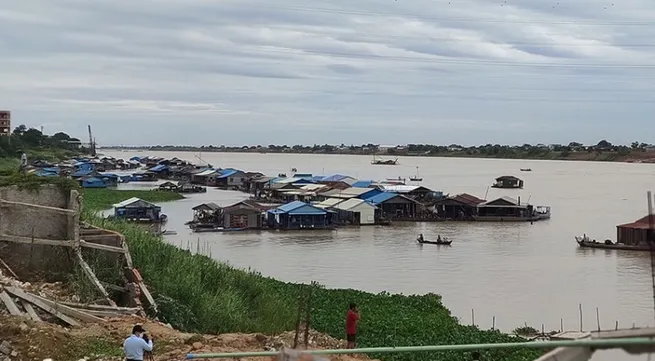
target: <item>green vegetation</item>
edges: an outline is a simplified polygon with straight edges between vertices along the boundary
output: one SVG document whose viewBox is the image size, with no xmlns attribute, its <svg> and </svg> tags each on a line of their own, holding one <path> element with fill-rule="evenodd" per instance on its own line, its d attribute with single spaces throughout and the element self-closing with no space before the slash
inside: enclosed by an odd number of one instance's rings
<svg viewBox="0 0 655 361">
<path fill-rule="evenodd" d="M 96 211 L 111 208 L 112 205 L 133 197 L 139 198 L 154 203 L 165 202 L 179 200 L 185 198 L 180 194 L 175 192 L 154 190 L 117 190 L 108 188 L 100 189 L 94 189 L 89 188 L 83 189 L 84 201 L 83 206 L 87 209 Z"/>
<path fill-rule="evenodd" d="M 383 147 L 377 144 L 347 145 L 343 144 L 339 145 L 319 144 L 309 145 L 276 145 L 272 144 L 267 146 L 257 145 L 236 147 L 228 146 L 215 146 L 211 145 L 199 147 L 187 146 L 148 146 L 135 148 L 157 151 L 247 152 L 322 154 L 343 154 L 366 155 L 407 156 L 463 157 L 476 158 L 531 159 L 556 160 L 618 161 L 648 159 L 655 159 L 655 152 L 650 151 L 654 146 L 650 144 L 636 141 L 628 145 L 614 145 L 604 139 L 593 145 L 584 145 L 578 142 L 571 142 L 567 145 L 559 144 L 546 145 L 542 144 L 533 145 L 529 144 L 513 145 L 490 144 L 475 146 L 419 144 L 409 144 L 405 146 Z"/>
<path fill-rule="evenodd" d="M 160 238 L 133 224 L 104 219 L 88 214 L 86 220 L 98 226 L 120 232 L 126 236 L 135 265 L 147 281 L 158 303 L 160 319 L 185 332 L 221 333 L 228 332 L 261 332 L 271 334 L 294 329 L 301 286 L 265 277 L 253 270 L 239 270 L 203 255 L 193 254 L 165 242 Z M 400 345 L 417 345 L 516 342 L 523 340 L 494 331 L 483 331 L 475 327 L 460 325 L 441 302 L 441 297 L 434 294 L 419 296 L 394 295 L 386 293 L 374 294 L 353 290 L 326 289 L 317 285 L 314 289 L 312 301 L 311 324 L 314 329 L 338 338 L 345 338 L 345 310 L 351 301 L 359 304 L 363 316 L 359 329 L 359 345 L 365 347 Z M 441 360 L 460 360 L 470 357 L 459 352 L 434 354 L 426 353 L 373 355 L 383 360 L 430 360 L 436 357 Z M 542 351 L 528 350 L 483 352 L 483 359 L 531 360 L 540 355 Z M 93 196 L 83 202 L 100 204 Z"/>
<path fill-rule="evenodd" d="M 62 131 L 51 136 L 43 134 L 42 132 L 34 128 L 28 128 L 24 125 L 20 125 L 14 130 L 10 136 L 6 136 L 0 137 L 0 158 L 18 158 L 25 152 L 30 160 L 36 160 L 57 161 L 72 157 L 85 152 L 81 145 L 80 140 L 76 138 L 72 138 Z"/>
</svg>

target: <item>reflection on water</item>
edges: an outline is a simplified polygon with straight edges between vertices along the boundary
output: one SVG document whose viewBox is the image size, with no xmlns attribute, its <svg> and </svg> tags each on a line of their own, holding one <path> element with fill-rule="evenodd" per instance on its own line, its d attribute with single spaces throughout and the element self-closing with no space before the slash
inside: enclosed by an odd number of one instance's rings
<svg viewBox="0 0 655 361">
<path fill-rule="evenodd" d="M 639 164 L 430 158 L 400 158 L 401 166 L 370 166 L 368 157 L 347 156 L 230 154 L 210 153 L 202 157 L 214 165 L 276 174 L 294 166 L 301 172 L 340 173 L 371 179 L 391 178 L 414 174 L 416 165 L 420 167 L 425 186 L 452 194 L 466 192 L 490 199 L 504 195 L 518 196 L 533 203 L 552 206 L 553 218 L 547 221 L 530 223 L 398 223 L 391 227 L 344 228 L 333 231 L 283 232 L 191 233 L 183 224 L 192 217 L 191 207 L 204 202 L 228 205 L 248 197 L 242 193 L 210 189 L 206 194 L 194 194 L 181 201 L 161 205 L 170 218 L 166 228 L 179 234 L 166 237 L 168 241 L 184 248 L 192 248 L 196 243 L 206 244 L 213 257 L 240 267 L 251 267 L 267 275 L 286 281 L 308 282 L 314 279 L 330 287 L 351 287 L 375 292 L 440 293 L 453 314 L 470 323 L 471 310 L 475 309 L 476 324 L 489 328 L 494 316 L 499 329 L 509 330 L 525 323 L 548 329 L 559 329 L 562 318 L 565 329 L 579 329 L 578 304 L 583 303 L 585 329 L 596 326 L 595 308 L 599 308 L 602 327 L 612 328 L 617 320 L 622 327 L 652 323 L 653 305 L 649 254 L 621 251 L 578 249 L 573 237 L 585 233 L 596 239 L 615 238 L 615 225 L 641 218 L 645 210 L 645 192 L 650 189 L 655 171 L 652 165 Z M 525 190 L 487 189 L 496 176 L 515 173 L 525 180 Z M 429 240 L 439 235 L 454 239 L 453 246 L 417 245 L 415 239 L 420 232 Z M 190 153 L 162 153 L 167 157 L 194 158 Z M 152 188 L 152 184 L 128 184 L 129 187 Z M 533 168 L 532 172 L 519 174 L 519 168 Z M 593 357 L 599 360 L 606 354 L 617 356 L 606 352 Z M 119 151 L 113 156 L 127 156 Z"/>
</svg>

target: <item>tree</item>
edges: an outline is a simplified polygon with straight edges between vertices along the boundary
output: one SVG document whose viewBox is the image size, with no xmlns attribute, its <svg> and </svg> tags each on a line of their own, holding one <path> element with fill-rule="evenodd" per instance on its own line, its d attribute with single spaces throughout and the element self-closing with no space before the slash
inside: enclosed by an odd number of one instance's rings
<svg viewBox="0 0 655 361">
<path fill-rule="evenodd" d="M 51 136 L 52 139 L 58 141 L 67 141 L 71 140 L 71 137 L 67 134 L 63 132 L 58 132 Z"/>
<path fill-rule="evenodd" d="M 28 130 L 26 126 L 24 125 L 20 125 L 14 129 L 13 134 L 13 135 L 17 136 L 21 136 Z"/>
<path fill-rule="evenodd" d="M 612 148 L 612 144 L 606 140 L 603 140 L 599 141 L 596 147 L 599 149 L 608 149 Z"/>
<path fill-rule="evenodd" d="M 44 138 L 43 134 L 39 130 L 32 128 L 30 128 L 22 134 L 21 138 L 24 143 L 28 145 L 34 146 L 38 146 L 42 145 Z"/>
</svg>

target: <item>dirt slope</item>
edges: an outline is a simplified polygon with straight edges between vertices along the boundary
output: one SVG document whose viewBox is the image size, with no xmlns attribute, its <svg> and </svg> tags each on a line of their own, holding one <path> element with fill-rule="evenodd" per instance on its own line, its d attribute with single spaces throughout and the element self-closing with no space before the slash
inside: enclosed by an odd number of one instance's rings
<svg viewBox="0 0 655 361">
<path fill-rule="evenodd" d="M 121 360 L 121 346 L 124 338 L 128 336 L 134 324 L 140 323 L 154 339 L 155 345 L 154 359 L 158 361 L 171 360 L 184 360 L 187 353 L 205 353 L 277 350 L 284 346 L 289 346 L 293 343 L 294 333 L 289 332 L 276 336 L 268 336 L 260 334 L 243 334 L 197 335 L 180 332 L 160 323 L 133 316 L 108 320 L 104 325 L 96 324 L 70 329 L 44 322 L 35 322 L 18 317 L 0 315 L 0 341 L 8 341 L 17 355 L 11 358 L 12 361 L 29 360 L 41 361 L 48 358 L 57 361 L 77 360 L 86 358 L 90 360 Z M 343 348 L 344 342 L 311 330 L 309 349 Z M 364 356 L 332 356 L 330 360 L 347 361 L 367 360 Z M 253 358 L 245 360 L 270 361 L 270 358 Z"/>
</svg>

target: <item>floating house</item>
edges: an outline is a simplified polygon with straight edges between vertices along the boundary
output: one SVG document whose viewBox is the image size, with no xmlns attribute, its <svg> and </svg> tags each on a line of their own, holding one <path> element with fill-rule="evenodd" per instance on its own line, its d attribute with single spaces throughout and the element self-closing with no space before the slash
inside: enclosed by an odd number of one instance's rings
<svg viewBox="0 0 655 361">
<path fill-rule="evenodd" d="M 170 181 L 168 181 L 163 183 L 158 186 L 158 189 L 162 191 L 177 191 L 178 189 L 178 185 Z"/>
<path fill-rule="evenodd" d="M 324 209 L 299 201 L 295 201 L 267 211 L 267 224 L 269 228 L 291 230 L 296 229 L 325 229 L 332 228 L 332 213 Z"/>
<path fill-rule="evenodd" d="M 351 185 L 352 187 L 357 188 L 374 188 L 375 186 L 375 182 L 371 180 L 359 180 Z"/>
<path fill-rule="evenodd" d="M 246 176 L 245 172 L 239 170 L 233 169 L 224 169 L 219 172 L 215 179 L 214 185 L 218 187 L 227 188 L 239 188 L 243 186 L 246 182 Z"/>
<path fill-rule="evenodd" d="M 366 201 L 378 207 L 381 211 L 381 216 L 386 219 L 407 220 L 412 220 L 419 217 L 424 207 L 419 202 L 401 194 L 388 192 L 383 192 L 366 200 Z"/>
<path fill-rule="evenodd" d="M 486 201 L 469 194 L 464 193 L 439 199 L 434 205 L 434 210 L 440 219 L 451 220 L 473 220 L 477 213 L 478 206 Z"/>
<path fill-rule="evenodd" d="M 203 227 L 208 227 L 212 228 L 215 227 L 220 226 L 221 220 L 221 212 L 222 208 L 215 203 L 204 203 L 199 205 L 192 208 L 193 214 L 193 220 L 187 224 L 192 228 Z"/>
<path fill-rule="evenodd" d="M 524 181 L 514 176 L 502 176 L 495 179 L 495 183 L 491 186 L 494 188 L 511 189 L 522 189 L 524 185 Z"/>
<path fill-rule="evenodd" d="M 158 164 L 146 170 L 149 172 L 156 174 L 158 178 L 167 178 L 170 173 L 170 169 L 168 165 L 162 164 Z"/>
<path fill-rule="evenodd" d="M 161 213 L 161 207 L 147 201 L 134 197 L 114 205 L 114 218 L 124 220 L 148 223 L 157 223 L 166 221 L 166 216 Z"/>
<path fill-rule="evenodd" d="M 542 220 L 550 218 L 550 207 L 546 206 L 535 206 L 528 204 L 522 204 L 520 198 L 516 199 L 505 196 L 478 205 L 477 210 L 477 214 L 473 219 L 477 221 L 495 221 L 499 222 L 508 221 L 533 221 Z"/>
<path fill-rule="evenodd" d="M 380 217 L 379 208 L 363 199 L 352 198 L 338 203 L 332 208 L 336 209 L 339 214 L 339 220 L 344 223 L 351 225 L 374 225 Z"/>
<path fill-rule="evenodd" d="M 358 181 L 354 178 L 349 176 L 338 174 L 333 175 L 324 177 L 317 183 L 328 185 L 332 188 L 339 189 L 345 189 L 349 188 Z"/>
<path fill-rule="evenodd" d="M 264 218 L 263 214 L 266 210 L 266 208 L 253 201 L 246 200 L 227 207 L 223 208 L 223 225 L 225 228 L 238 229 L 259 229 L 263 227 L 264 223 Z"/>
<path fill-rule="evenodd" d="M 216 185 L 216 179 L 220 174 L 218 170 L 211 168 L 207 169 L 198 169 L 195 173 L 191 175 L 191 183 L 195 184 L 208 185 Z"/>
<path fill-rule="evenodd" d="M 85 177 L 80 179 L 80 184 L 82 188 L 107 188 L 108 184 L 102 179 L 97 177 Z"/>
<path fill-rule="evenodd" d="M 156 182 L 158 178 L 156 173 L 148 172 L 144 172 L 134 173 L 130 179 L 130 181 L 137 182 Z"/>
<path fill-rule="evenodd" d="M 314 204 L 314 206 L 324 209 L 332 208 L 336 206 L 338 204 L 345 201 L 345 199 L 337 198 L 329 198 L 327 199 L 322 201 L 318 203 Z"/>
<path fill-rule="evenodd" d="M 650 215 L 641 218 L 635 222 L 619 225 L 617 227 L 617 243 L 621 243 L 627 245 L 632 245 L 636 246 L 641 245 L 650 245 L 648 237 L 651 222 L 655 223 L 655 215 Z"/>
<path fill-rule="evenodd" d="M 412 185 L 403 185 L 381 185 L 378 187 L 387 192 L 398 193 L 422 203 L 429 202 L 443 198 L 443 192 L 439 191 L 434 191 L 428 188 L 422 186 Z"/>
</svg>

